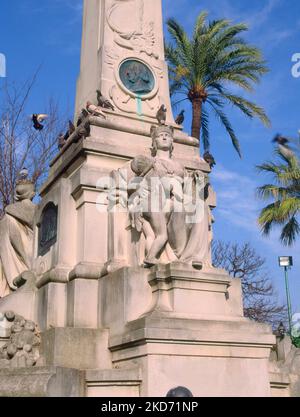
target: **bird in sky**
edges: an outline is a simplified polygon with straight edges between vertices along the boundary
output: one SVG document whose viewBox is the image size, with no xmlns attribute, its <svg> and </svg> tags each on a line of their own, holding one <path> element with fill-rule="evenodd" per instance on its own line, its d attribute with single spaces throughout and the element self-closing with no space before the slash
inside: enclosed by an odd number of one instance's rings
<svg viewBox="0 0 300 417">
<path fill-rule="evenodd" d="M 45 119 L 49 117 L 48 116 L 47 114 L 33 114 L 31 117 L 33 124 L 34 129 L 39 131 L 43 130 L 44 127 L 43 124 L 42 124 Z"/>
<path fill-rule="evenodd" d="M 185 117 L 184 115 L 185 111 L 186 110 L 182 110 L 176 118 L 177 119 L 175 121 L 177 125 L 182 125 L 184 121 Z"/>
<path fill-rule="evenodd" d="M 162 125 L 166 124 L 167 109 L 166 108 L 164 104 L 159 108 L 159 109 L 156 115 L 156 117 L 158 121 L 159 124 Z"/>
<path fill-rule="evenodd" d="M 273 141 L 271 142 L 276 143 L 283 146 L 288 146 L 286 145 L 290 142 L 289 139 L 286 138 L 279 134 L 277 134 L 273 140 Z"/>
<path fill-rule="evenodd" d="M 102 108 L 110 109 L 114 111 L 115 109 L 113 105 L 107 98 L 103 96 L 100 90 L 97 90 L 97 96 L 98 106 Z"/>
<path fill-rule="evenodd" d="M 277 144 L 278 146 L 278 148 L 284 157 L 289 159 L 295 157 L 294 146 L 290 146 L 291 140 L 279 134 L 277 134 L 273 140 L 272 142 Z M 292 142 L 294 142 L 293 139 Z"/>
</svg>

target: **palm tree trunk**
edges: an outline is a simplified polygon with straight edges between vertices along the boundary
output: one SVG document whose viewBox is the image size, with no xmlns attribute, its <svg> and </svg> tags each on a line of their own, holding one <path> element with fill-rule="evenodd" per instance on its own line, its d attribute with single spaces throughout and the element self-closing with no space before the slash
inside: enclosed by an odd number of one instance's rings
<svg viewBox="0 0 300 417">
<path fill-rule="evenodd" d="M 192 100 L 192 136 L 200 141 L 201 126 L 202 116 L 202 108 L 203 100 L 200 98 L 196 98 Z"/>
</svg>

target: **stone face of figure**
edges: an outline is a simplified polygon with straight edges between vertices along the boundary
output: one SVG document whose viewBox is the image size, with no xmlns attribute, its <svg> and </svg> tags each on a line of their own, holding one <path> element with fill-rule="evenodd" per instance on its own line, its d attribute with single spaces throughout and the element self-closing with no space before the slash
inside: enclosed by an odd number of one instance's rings
<svg viewBox="0 0 300 417">
<path fill-rule="evenodd" d="M 173 143 L 173 139 L 171 135 L 171 132 L 169 132 L 165 130 L 165 131 L 160 132 L 155 139 L 157 150 L 167 151 L 171 151 L 169 150 L 172 149 Z"/>
<path fill-rule="evenodd" d="M 131 162 L 131 168 L 138 177 L 138 188 L 131 198 L 131 205 L 130 209 L 133 227 L 144 234 L 146 241 L 146 257 L 143 264 L 149 267 L 161 262 L 162 254 L 166 251 L 170 253 L 171 259 L 193 264 L 196 268 L 201 266 L 210 259 L 210 240 L 209 209 L 205 202 L 205 197 L 200 198 L 193 209 L 195 212 L 201 210 L 199 218 L 196 222 L 188 222 L 186 202 L 192 200 L 195 193 L 200 195 L 204 188 L 200 181 L 205 177 L 201 171 L 193 176 L 189 175 L 181 164 L 173 158 L 173 129 L 165 125 L 151 128 L 152 141 L 152 157 L 138 156 Z"/>
<path fill-rule="evenodd" d="M 6 207 L 4 216 L 0 223 L 0 298 L 5 296 L 15 289 L 13 282 L 20 274 L 30 269 L 33 247 L 33 224 L 36 205 L 32 201 L 35 195 L 34 186 L 30 181 L 25 180 L 18 183 L 16 189 L 16 203 L 10 205 Z"/>
</svg>

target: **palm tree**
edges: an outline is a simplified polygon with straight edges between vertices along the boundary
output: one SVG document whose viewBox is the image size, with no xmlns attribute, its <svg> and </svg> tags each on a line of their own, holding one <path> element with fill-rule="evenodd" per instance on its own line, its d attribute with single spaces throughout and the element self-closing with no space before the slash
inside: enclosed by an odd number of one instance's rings
<svg viewBox="0 0 300 417">
<path fill-rule="evenodd" d="M 232 25 L 228 20 L 223 19 L 206 23 L 207 13 L 203 12 L 199 15 L 191 39 L 181 25 L 175 19 L 168 19 L 167 24 L 168 30 L 171 36 L 171 42 L 165 45 L 166 55 L 169 64 L 171 87 L 171 95 L 183 94 L 184 98 L 176 100 L 174 105 L 188 99 L 192 105 L 192 136 L 198 139 L 202 138 L 203 145 L 205 150 L 209 150 L 209 109 L 214 113 L 224 126 L 228 133 L 237 152 L 241 156 L 239 141 L 229 120 L 223 110 L 226 104 L 230 104 L 238 108 L 249 118 L 259 117 L 266 126 L 270 123 L 265 111 L 254 103 L 241 96 L 230 91 L 230 87 L 238 87 L 247 91 L 253 91 L 253 84 L 259 83 L 261 76 L 268 71 L 259 49 L 246 43 L 246 41 L 239 36 L 249 28 L 243 24 Z"/>
<path fill-rule="evenodd" d="M 289 246 L 293 244 L 300 232 L 300 226 L 298 218 L 300 213 L 300 169 L 299 160 L 294 152 L 291 151 L 288 147 L 280 145 L 275 151 L 279 158 L 278 162 L 268 162 L 257 167 L 259 171 L 270 174 L 273 178 L 273 183 L 264 185 L 258 189 L 258 196 L 264 200 L 273 200 L 273 202 L 264 208 L 261 212 L 259 218 L 259 222 L 265 235 L 269 235 L 273 227 L 277 225 L 282 228 L 280 239 L 282 243 Z"/>
</svg>

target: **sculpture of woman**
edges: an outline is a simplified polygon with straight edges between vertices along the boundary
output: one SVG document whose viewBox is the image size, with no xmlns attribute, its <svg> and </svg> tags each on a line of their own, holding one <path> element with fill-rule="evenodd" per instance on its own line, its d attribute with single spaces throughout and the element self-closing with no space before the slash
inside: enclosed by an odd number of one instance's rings
<svg viewBox="0 0 300 417">
<path fill-rule="evenodd" d="M 25 271 L 30 270 L 30 264 L 32 256 L 33 246 L 33 224 L 35 209 L 36 206 L 31 202 L 35 195 L 34 187 L 33 183 L 26 179 L 19 181 L 16 187 L 16 203 L 10 205 L 6 207 L 4 216 L 0 222 L 0 298 L 4 297 L 12 291 L 16 289 L 13 283 L 14 279 Z"/>
<path fill-rule="evenodd" d="M 164 125 L 153 127 L 151 131 L 153 143 L 152 148 L 152 157 L 138 156 L 131 162 L 131 169 L 137 176 L 129 189 L 129 210 L 131 215 L 132 227 L 143 233 L 146 239 L 146 257 L 144 261 L 145 266 L 152 266 L 160 262 L 160 257 L 168 246 L 173 253 L 173 258 L 185 263 L 190 263 L 196 268 L 200 269 L 205 264 L 210 264 L 210 209 L 206 201 L 207 197 L 208 185 L 203 182 L 204 176 L 202 172 L 197 172 L 191 177 L 180 163 L 173 159 L 173 128 Z"/>
</svg>

